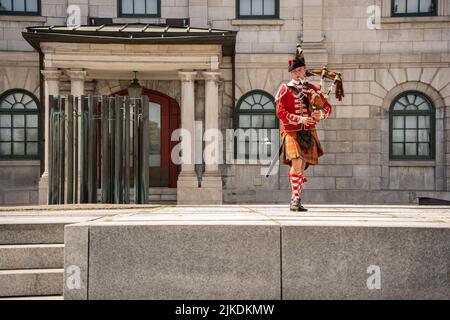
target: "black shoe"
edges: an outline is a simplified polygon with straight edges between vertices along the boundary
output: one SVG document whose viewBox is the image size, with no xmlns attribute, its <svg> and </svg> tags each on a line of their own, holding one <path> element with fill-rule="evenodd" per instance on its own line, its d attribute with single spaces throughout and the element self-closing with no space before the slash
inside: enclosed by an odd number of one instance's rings
<svg viewBox="0 0 450 320">
<path fill-rule="evenodd" d="M 305 208 L 304 208 L 301 203 L 301 199 L 291 199 L 290 207 L 290 211 L 299 212 L 304 212 L 309 210 Z"/>
<path fill-rule="evenodd" d="M 303 212 L 309 211 L 307 210 L 309 209 L 304 208 L 301 203 L 301 199 L 298 199 L 298 211 Z"/>
</svg>

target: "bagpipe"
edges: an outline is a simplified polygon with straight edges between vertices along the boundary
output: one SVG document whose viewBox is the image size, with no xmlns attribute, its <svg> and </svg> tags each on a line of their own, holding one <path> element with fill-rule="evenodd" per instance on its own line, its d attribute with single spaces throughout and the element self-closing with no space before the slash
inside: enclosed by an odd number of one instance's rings
<svg viewBox="0 0 450 320">
<path fill-rule="evenodd" d="M 329 71 L 325 66 L 321 69 L 306 69 L 306 77 L 313 77 L 315 76 L 320 77 L 320 81 L 316 91 L 308 86 L 309 80 L 307 81 L 305 86 L 302 91 L 307 97 L 313 109 L 318 110 L 324 108 L 325 102 L 323 98 L 327 99 L 335 87 L 335 96 L 338 101 L 342 101 L 343 97 L 345 96 L 344 91 L 342 78 L 342 74 L 339 72 Z M 333 80 L 326 92 L 321 91 L 324 87 L 325 79 Z"/>
<path fill-rule="evenodd" d="M 335 92 L 335 96 L 338 101 L 342 101 L 344 94 L 342 75 L 341 73 L 328 70 L 326 66 L 321 69 L 306 69 L 306 77 L 313 77 L 315 76 L 320 77 L 320 82 L 318 86 L 309 86 L 310 81 L 307 79 L 303 84 L 302 93 L 307 96 L 312 108 L 316 110 L 324 107 L 325 102 L 323 98 L 328 99 L 329 94 L 331 93 L 334 87 L 336 88 Z M 293 60 L 289 60 L 289 71 L 292 71 L 296 66 L 305 66 L 305 59 L 303 50 L 300 44 L 297 44 L 295 53 L 295 57 Z M 324 87 L 325 79 L 331 80 L 333 82 L 325 93 L 321 89 Z"/>
</svg>

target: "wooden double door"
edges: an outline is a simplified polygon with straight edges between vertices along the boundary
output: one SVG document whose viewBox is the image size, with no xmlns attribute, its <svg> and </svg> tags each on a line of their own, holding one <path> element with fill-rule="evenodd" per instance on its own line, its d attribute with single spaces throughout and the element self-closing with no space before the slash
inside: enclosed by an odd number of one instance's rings
<svg viewBox="0 0 450 320">
<path fill-rule="evenodd" d="M 171 160 L 171 151 L 178 141 L 171 141 L 171 136 L 174 130 L 179 129 L 180 119 L 180 111 L 178 103 L 172 98 L 156 91 L 144 89 L 143 94 L 149 97 L 149 116 L 150 120 L 149 131 L 149 187 L 163 187 L 176 188 L 179 166 L 174 164 Z M 113 94 L 123 96 L 128 95 L 127 89 Z"/>
</svg>

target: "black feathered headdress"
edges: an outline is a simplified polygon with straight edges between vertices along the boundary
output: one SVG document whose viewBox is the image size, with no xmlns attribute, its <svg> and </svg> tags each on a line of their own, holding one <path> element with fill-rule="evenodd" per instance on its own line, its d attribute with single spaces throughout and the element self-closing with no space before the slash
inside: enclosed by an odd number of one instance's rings
<svg viewBox="0 0 450 320">
<path fill-rule="evenodd" d="M 295 69 L 299 67 L 305 66 L 305 59 L 303 53 L 303 51 L 300 45 L 301 44 L 297 44 L 296 50 L 295 57 L 293 60 L 291 59 L 287 62 L 289 63 L 288 67 L 288 71 L 290 72 Z"/>
</svg>

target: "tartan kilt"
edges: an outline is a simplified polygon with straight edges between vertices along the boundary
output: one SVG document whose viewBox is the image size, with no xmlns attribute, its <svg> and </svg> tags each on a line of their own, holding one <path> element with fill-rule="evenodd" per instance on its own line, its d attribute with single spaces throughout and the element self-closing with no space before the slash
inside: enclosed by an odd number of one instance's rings
<svg viewBox="0 0 450 320">
<path fill-rule="evenodd" d="M 324 152 L 319 140 L 315 128 L 311 130 L 311 148 L 301 148 L 299 139 L 298 141 L 298 136 L 297 131 L 292 132 L 280 131 L 282 144 L 283 163 L 290 166 L 292 159 L 299 158 L 306 162 L 306 168 L 310 165 L 318 165 L 318 158 L 324 154 Z"/>
</svg>

